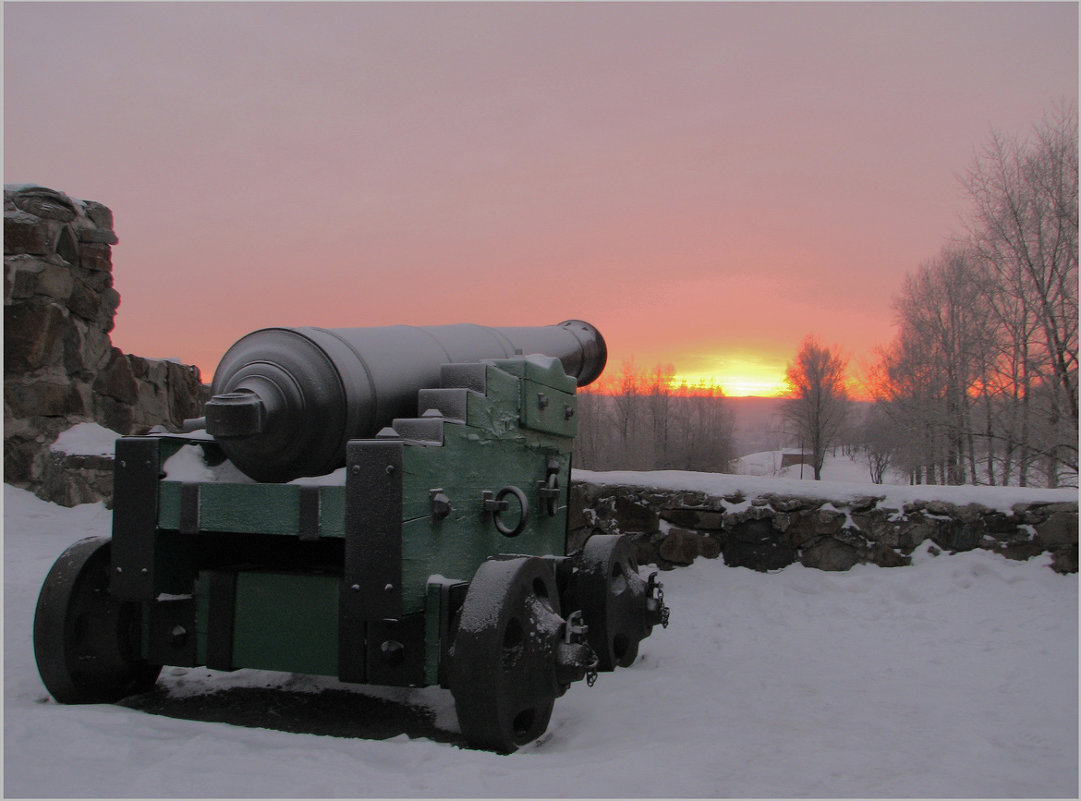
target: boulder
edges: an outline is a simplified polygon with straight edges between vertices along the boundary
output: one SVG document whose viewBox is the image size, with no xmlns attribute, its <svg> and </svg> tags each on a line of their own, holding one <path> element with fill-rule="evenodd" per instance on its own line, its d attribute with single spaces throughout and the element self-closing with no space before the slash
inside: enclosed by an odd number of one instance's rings
<svg viewBox="0 0 1081 801">
<path fill-rule="evenodd" d="M 714 538 L 696 531 L 672 527 L 660 542 L 657 549 L 659 558 L 677 565 L 690 565 L 698 555 L 710 559 L 717 558 L 721 553 L 721 544 Z"/>
<path fill-rule="evenodd" d="M 895 550 L 881 543 L 873 543 L 869 549 L 869 561 L 881 567 L 899 567 L 911 564 L 911 557 L 900 554 Z"/>
<path fill-rule="evenodd" d="M 68 506 L 105 500 L 111 500 L 113 480 L 113 458 L 93 455 L 79 455 L 51 452 L 42 479 L 41 495 L 61 505 Z"/>
<path fill-rule="evenodd" d="M 18 212 L 13 213 L 5 212 L 4 221 L 4 248 L 5 254 L 21 254 L 44 255 L 50 251 L 49 232 L 48 225 L 41 220 L 30 215 Z"/>
<path fill-rule="evenodd" d="M 77 214 L 74 202 L 61 192 L 43 187 L 29 187 L 13 194 L 12 199 L 15 206 L 30 215 L 39 218 L 57 220 L 63 223 L 71 222 L 76 218 Z"/>
<path fill-rule="evenodd" d="M 841 542 L 831 537 L 827 537 L 819 540 L 808 548 L 801 551 L 800 562 L 806 566 L 828 571 L 846 571 L 861 561 L 859 549 L 849 544 Z"/>
<path fill-rule="evenodd" d="M 660 515 L 655 511 L 645 504 L 637 502 L 629 497 L 621 495 L 616 497 L 615 502 L 614 515 L 618 522 L 620 530 L 625 533 L 630 532 L 651 532 L 659 530 Z"/>
<path fill-rule="evenodd" d="M 980 543 L 985 532 L 982 521 L 974 522 L 966 522 L 958 516 L 953 519 L 939 519 L 934 521 L 934 529 L 930 537 L 934 543 L 944 550 L 955 552 L 961 552 L 975 549 Z"/>
<path fill-rule="evenodd" d="M 31 303 L 19 303 L 5 306 L 4 346 L 5 382 L 10 375 L 32 372 L 59 362 L 60 358 L 60 345 L 67 320 L 62 308 L 55 305 L 43 306 Z"/>
<path fill-rule="evenodd" d="M 1078 573 L 1078 545 L 1076 544 L 1059 549 L 1053 553 L 1052 558 L 1051 568 L 1056 572 L 1064 574 Z"/>
<path fill-rule="evenodd" d="M 724 516 L 720 512 L 697 509 L 676 508 L 678 509 L 663 509 L 660 513 L 660 518 L 674 525 L 697 530 L 709 530 L 718 531 L 724 528 Z"/>
<path fill-rule="evenodd" d="M 782 568 L 796 561 L 797 551 L 792 545 L 785 541 L 785 536 L 775 530 L 769 519 L 752 519 L 736 524 L 727 534 L 722 551 L 725 563 L 730 566 L 742 566 L 763 572 Z"/>
<path fill-rule="evenodd" d="M 1050 513 L 1044 521 L 1035 525 L 1036 534 L 1034 540 L 1045 549 L 1051 550 L 1066 546 L 1078 544 L 1078 511 L 1055 510 Z"/>
</svg>

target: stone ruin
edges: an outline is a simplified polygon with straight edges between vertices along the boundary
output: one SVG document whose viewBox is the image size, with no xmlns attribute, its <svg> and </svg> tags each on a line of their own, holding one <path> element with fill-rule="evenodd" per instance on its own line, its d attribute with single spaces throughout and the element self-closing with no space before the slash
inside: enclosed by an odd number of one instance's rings
<svg viewBox="0 0 1081 801">
<path fill-rule="evenodd" d="M 696 558 L 722 558 L 726 565 L 768 572 L 794 563 L 829 571 L 845 571 L 861 563 L 893 568 L 910 564 L 913 551 L 925 543 L 936 553 L 985 549 L 1019 561 L 1049 553 L 1051 568 L 1060 573 L 1078 572 L 1078 503 L 1015 503 L 1007 512 L 972 503 L 958 504 L 935 500 L 889 504 L 883 495 L 827 500 L 780 493 L 712 495 L 703 492 L 664 490 L 576 481 L 571 486 L 568 550 L 581 545 L 593 532 L 627 534 L 635 544 L 638 561 L 668 569 L 693 563 Z"/>
<path fill-rule="evenodd" d="M 197 367 L 125 354 L 111 344 L 110 336 L 120 296 L 113 286 L 111 247 L 117 243 L 111 210 L 98 202 L 77 200 L 55 190 L 33 185 L 11 185 L 4 189 L 4 303 L 5 309 L 4 374 L 4 481 L 66 506 L 111 498 L 112 460 L 104 456 L 58 454 L 50 449 L 60 433 L 81 422 L 93 422 L 122 435 L 143 433 L 156 425 L 178 428 L 184 419 L 200 415 L 205 394 Z"/>
</svg>

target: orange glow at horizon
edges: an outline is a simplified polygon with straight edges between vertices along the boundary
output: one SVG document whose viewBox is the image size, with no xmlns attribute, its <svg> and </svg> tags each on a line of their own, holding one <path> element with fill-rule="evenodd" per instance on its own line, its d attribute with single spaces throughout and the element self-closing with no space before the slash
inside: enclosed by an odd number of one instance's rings
<svg viewBox="0 0 1081 801">
<path fill-rule="evenodd" d="M 689 388 L 703 387 L 719 389 L 727 397 L 778 397 L 787 393 L 788 389 L 783 378 L 765 371 L 756 373 L 744 372 L 740 373 L 702 374 L 677 374 L 669 384 L 674 391 L 684 385 Z"/>
<path fill-rule="evenodd" d="M 768 343 L 757 345 L 750 340 L 735 348 L 713 343 L 710 348 L 687 353 L 674 360 L 675 373 L 670 384 L 674 390 L 683 385 L 692 389 L 698 387 L 719 389 L 726 397 L 778 397 L 787 393 L 788 389 L 785 380 L 786 362 L 789 356 Z"/>
</svg>

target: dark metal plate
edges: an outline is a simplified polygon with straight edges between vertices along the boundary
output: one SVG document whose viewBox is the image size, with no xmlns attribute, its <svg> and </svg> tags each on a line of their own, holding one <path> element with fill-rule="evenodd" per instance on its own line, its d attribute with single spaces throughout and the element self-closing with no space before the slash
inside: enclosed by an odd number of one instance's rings
<svg viewBox="0 0 1081 801">
<path fill-rule="evenodd" d="M 117 440 L 114 473 L 113 537 L 110 579 L 110 593 L 118 599 L 152 603 L 156 596 L 154 547 L 158 513 L 159 441 L 154 437 L 140 438 L 121 438 Z"/>
</svg>

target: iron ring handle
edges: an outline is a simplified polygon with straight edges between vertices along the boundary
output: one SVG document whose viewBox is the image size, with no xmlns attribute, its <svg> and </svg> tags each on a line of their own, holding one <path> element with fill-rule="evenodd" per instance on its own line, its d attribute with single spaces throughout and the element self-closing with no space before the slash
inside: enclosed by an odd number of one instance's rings
<svg viewBox="0 0 1081 801">
<path fill-rule="evenodd" d="M 505 536 L 514 537 L 520 534 L 525 528 L 529 511 L 528 499 L 522 490 L 515 486 L 507 485 L 500 489 L 495 496 L 497 507 L 493 512 L 493 520 L 498 531 Z M 506 510 L 508 504 L 504 499 L 507 494 L 513 494 L 517 499 L 521 508 L 520 518 L 516 526 L 512 528 L 505 525 L 500 518 L 501 513 Z"/>
</svg>

